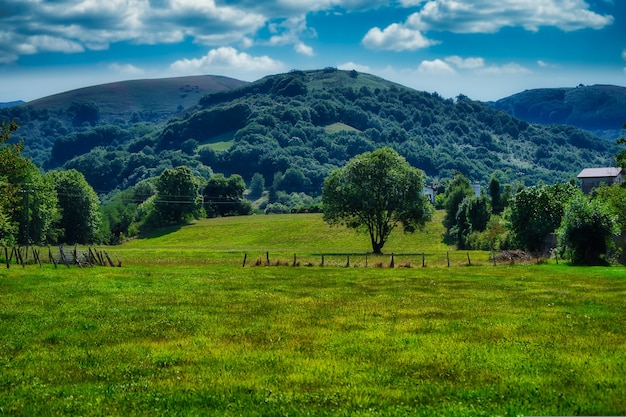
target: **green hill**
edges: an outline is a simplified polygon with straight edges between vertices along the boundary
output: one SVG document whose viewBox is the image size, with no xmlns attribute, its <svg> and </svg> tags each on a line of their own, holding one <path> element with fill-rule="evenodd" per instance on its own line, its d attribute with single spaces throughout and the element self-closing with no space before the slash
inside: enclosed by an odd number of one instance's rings
<svg viewBox="0 0 626 417">
<path fill-rule="evenodd" d="M 503 110 L 516 117 L 532 123 L 549 124 L 567 124 L 591 131 L 607 139 L 614 140 L 622 135 L 621 127 L 626 121 L 626 87 L 610 85 L 597 85 L 587 86 L 581 85 L 574 88 L 548 88 L 527 90 L 488 104 L 495 108 Z"/>
<path fill-rule="evenodd" d="M 117 82 L 77 89 L 31 101 L 25 104 L 35 110 L 46 110 L 50 112 L 65 111 L 74 103 L 91 103 L 98 107 L 100 117 L 99 123 L 104 124 L 121 120 L 129 120 L 134 117 L 149 117 L 155 120 L 167 119 L 184 109 L 195 106 L 200 98 L 209 93 L 229 89 L 243 85 L 245 82 L 227 77 L 206 75 L 156 79 L 147 79 Z"/>
</svg>

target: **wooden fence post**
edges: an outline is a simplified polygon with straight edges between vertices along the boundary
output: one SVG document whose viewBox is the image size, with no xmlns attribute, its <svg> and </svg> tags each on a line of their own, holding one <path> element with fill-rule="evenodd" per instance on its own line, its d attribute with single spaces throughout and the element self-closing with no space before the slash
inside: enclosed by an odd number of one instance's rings
<svg viewBox="0 0 626 417">
<path fill-rule="evenodd" d="M 469 252 L 467 252 L 468 266 L 471 266 L 471 262 Z"/>
<path fill-rule="evenodd" d="M 266 265 L 269 265 L 270 264 L 269 251 L 267 251 L 266 254 Z"/>
<path fill-rule="evenodd" d="M 394 252 L 393 254 L 392 252 L 391 259 L 390 268 L 394 268 L 395 266 Z"/>
<path fill-rule="evenodd" d="M 246 266 L 247 254 L 246 252 L 244 255 L 244 257 L 242 267 L 245 267 Z"/>
<path fill-rule="evenodd" d="M 5 256 L 6 268 L 9 269 L 10 267 L 10 261 L 8 253 L 8 249 L 5 245 L 4 250 Z"/>
<path fill-rule="evenodd" d="M 425 253 L 422 253 L 422 267 L 425 267 Z"/>
<path fill-rule="evenodd" d="M 450 263 L 449 252 L 446 253 L 447 261 L 447 265 L 448 269 L 450 267 Z"/>
<path fill-rule="evenodd" d="M 324 267 L 325 262 L 325 258 L 323 254 L 321 257 L 321 267 Z"/>
<path fill-rule="evenodd" d="M 348 253 L 347 258 L 347 260 L 346 267 L 350 267 L 350 256 Z"/>
<path fill-rule="evenodd" d="M 297 261 L 297 256 L 294 252 L 293 261 L 293 265 L 295 268 Z"/>
</svg>

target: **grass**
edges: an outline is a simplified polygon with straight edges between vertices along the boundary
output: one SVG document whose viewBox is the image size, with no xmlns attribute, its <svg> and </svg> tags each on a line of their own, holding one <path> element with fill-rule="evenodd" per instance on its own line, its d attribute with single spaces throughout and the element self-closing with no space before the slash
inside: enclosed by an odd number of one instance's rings
<svg viewBox="0 0 626 417">
<path fill-rule="evenodd" d="M 328 125 L 324 128 L 326 132 L 332 134 L 332 133 L 345 132 L 343 131 L 350 132 L 360 132 L 359 130 L 353 127 L 346 124 L 340 122 L 336 122 Z"/>
<path fill-rule="evenodd" d="M 245 251 L 265 249 L 284 257 L 293 251 L 310 254 L 327 251 L 360 250 L 348 244 L 352 232 L 336 228 L 320 246 L 315 226 L 300 232 L 312 238 L 304 242 L 294 230 L 309 222 L 318 225 L 319 216 L 262 216 L 204 221 L 152 239 L 140 240 L 110 250 L 119 252 L 126 265 L 121 268 L 57 268 L 51 266 L 2 269 L 0 279 L 0 413 L 10 415 L 371 415 L 465 416 L 486 415 L 624 415 L 626 383 L 626 267 L 582 268 L 556 264 L 497 266 L 403 268 L 277 267 L 241 267 L 239 256 Z M 415 246 L 410 237 L 399 234 L 389 250 L 402 251 Z M 447 249 L 431 238 L 421 243 L 433 253 Z M 412 237 L 426 240 L 427 232 Z M 253 237 L 240 236 L 247 229 Z M 430 234 L 439 226 L 431 224 Z"/>
<path fill-rule="evenodd" d="M 212 149 L 217 152 L 225 151 L 230 149 L 234 143 L 234 131 L 230 131 L 216 136 L 207 141 L 203 141 L 199 147 L 199 149 L 204 147 L 208 147 Z"/>
</svg>

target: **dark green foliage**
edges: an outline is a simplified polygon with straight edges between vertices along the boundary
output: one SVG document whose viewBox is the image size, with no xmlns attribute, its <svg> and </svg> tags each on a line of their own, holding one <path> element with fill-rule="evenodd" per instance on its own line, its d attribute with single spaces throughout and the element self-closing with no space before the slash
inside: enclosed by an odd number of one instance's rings
<svg viewBox="0 0 626 417">
<path fill-rule="evenodd" d="M 557 234 L 559 245 L 562 252 L 568 251 L 571 256 L 572 263 L 584 265 L 603 265 L 608 263 L 606 257 L 608 251 L 613 244 L 612 239 L 619 231 L 616 217 L 605 203 L 597 199 L 592 200 L 578 192 L 571 199 L 565 207 L 562 222 Z"/>
<path fill-rule="evenodd" d="M 344 168 L 333 171 L 324 183 L 322 195 L 324 218 L 329 224 L 344 224 L 349 227 L 367 232 L 370 238 L 373 252 L 380 253 L 391 232 L 400 224 L 406 232 L 412 232 L 423 225 L 431 216 L 432 207 L 422 193 L 425 183 L 425 177 L 423 171 L 410 166 L 403 157 L 390 148 L 382 148 L 372 152 L 365 153 L 350 160 Z"/>
<path fill-rule="evenodd" d="M 577 187 L 571 184 L 560 184 L 528 187 L 519 191 L 513 196 L 510 206 L 511 210 L 509 215 L 510 229 L 513 234 L 513 239 L 519 247 L 531 251 L 540 251 L 545 238 L 556 230 L 561 224 L 565 207 L 570 198 L 578 192 Z"/>
<path fill-rule="evenodd" d="M 174 169 L 166 169 L 159 177 L 156 184 L 157 194 L 154 204 L 156 214 L 160 220 L 167 224 L 178 224 L 190 221 L 194 218 L 198 218 L 202 213 L 202 197 L 199 192 L 199 185 L 198 180 L 193 174 L 190 168 L 185 166 L 180 166 Z"/>
<path fill-rule="evenodd" d="M 71 117 L 73 125 L 80 126 L 84 124 L 95 126 L 98 122 L 100 118 L 100 108 L 96 103 L 90 102 L 83 103 L 75 102 L 70 105 L 67 111 L 68 115 Z"/>
<path fill-rule="evenodd" d="M 77 244 L 87 244 L 96 242 L 101 221 L 99 209 L 100 203 L 97 195 L 81 173 L 75 170 L 52 171 L 47 174 L 52 179 L 57 194 L 60 217 L 54 226 L 60 231 L 59 243 Z"/>
<path fill-rule="evenodd" d="M 483 232 L 487 227 L 491 215 L 491 211 L 488 198 L 484 195 L 479 196 L 466 196 L 461 203 L 458 208 L 456 216 L 456 224 L 450 229 L 449 233 L 450 237 L 454 238 L 459 249 L 473 249 L 470 243 L 470 236 L 475 232 Z"/>
<path fill-rule="evenodd" d="M 51 166 L 59 166 L 76 156 L 85 154 L 97 147 L 103 147 L 117 143 L 125 143 L 129 138 L 128 132 L 118 126 L 109 125 L 105 126 L 99 126 L 93 129 L 61 137 L 56 140 L 51 150 Z"/>
<path fill-rule="evenodd" d="M 475 194 L 468 178 L 459 172 L 457 172 L 451 181 L 447 186 L 445 192 L 445 201 L 444 206 L 446 213 L 444 219 L 444 226 L 448 232 L 457 224 L 457 215 L 460 205 L 466 197 L 473 197 Z"/>
<path fill-rule="evenodd" d="M 491 200 L 491 209 L 494 214 L 498 214 L 502 212 L 504 207 L 503 206 L 501 197 L 500 192 L 500 183 L 497 177 L 492 176 L 489 185 L 489 193 Z"/>
<path fill-rule="evenodd" d="M 255 199 L 261 197 L 261 196 L 265 189 L 265 178 L 259 173 L 255 173 L 252 177 L 250 184 L 250 198 Z"/>
<path fill-rule="evenodd" d="M 205 209 L 208 217 L 224 216 L 229 215 L 245 215 L 250 214 L 252 210 L 251 205 L 248 201 L 245 201 L 243 195 L 246 188 L 243 178 L 239 174 L 234 174 L 227 178 L 221 174 L 216 174 L 209 179 L 204 189 L 203 195 L 205 204 Z"/>
</svg>

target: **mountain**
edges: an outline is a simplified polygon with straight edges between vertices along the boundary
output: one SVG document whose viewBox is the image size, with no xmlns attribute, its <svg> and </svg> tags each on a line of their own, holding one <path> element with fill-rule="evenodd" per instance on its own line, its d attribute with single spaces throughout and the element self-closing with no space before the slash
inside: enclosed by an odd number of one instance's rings
<svg viewBox="0 0 626 417">
<path fill-rule="evenodd" d="M 528 185 L 569 181 L 584 167 L 609 165 L 615 152 L 614 145 L 573 126 L 556 125 L 546 126 L 527 122 L 463 96 L 454 100 L 414 90 L 369 74 L 326 68 L 312 71 L 297 71 L 269 76 L 257 81 L 206 93 L 193 105 L 165 122 L 144 117 L 133 120 L 111 119 L 105 108 L 115 109 L 114 102 L 107 106 L 102 99 L 94 106 L 86 99 L 83 105 L 49 110 L 40 101 L 36 107 L 22 106 L 19 134 L 24 140 L 29 154 L 45 168 L 73 168 L 83 172 L 91 185 L 100 193 L 130 187 L 145 179 L 156 177 L 167 168 L 186 165 L 197 175 L 206 179 L 214 173 L 239 174 L 248 182 L 256 174 L 262 175 L 269 190 L 319 195 L 326 175 L 356 155 L 384 146 L 393 147 L 414 166 L 423 169 L 432 181 L 450 177 L 456 170 L 485 185 L 495 172 L 503 184 L 521 182 Z M 56 111 L 65 118 L 53 117 Z"/>
<path fill-rule="evenodd" d="M 5 108 L 19 105 L 24 103 L 24 101 L 18 100 L 20 101 L 4 102 L 0 102 L 0 108 Z"/>
<path fill-rule="evenodd" d="M 531 123 L 550 124 L 563 124 L 575 126 L 592 132 L 597 135 L 606 139 L 613 140 L 623 135 L 621 128 L 626 121 L 626 87 L 610 85 L 596 85 L 588 86 L 580 85 L 574 88 L 548 88 L 527 90 L 488 104 L 495 109 L 503 110 L 516 117 Z"/>
<path fill-rule="evenodd" d="M 126 81 L 105 84 L 78 89 L 30 101 L 26 105 L 36 110 L 41 110 L 45 109 L 51 112 L 68 110 L 73 103 L 92 104 L 97 107 L 101 123 L 113 122 L 117 119 L 127 120 L 136 115 L 151 115 L 152 119 L 160 120 L 168 118 L 188 107 L 196 105 L 199 99 L 209 93 L 230 89 L 246 84 L 242 81 L 226 77 L 205 75 L 159 79 L 149 79 Z"/>
<path fill-rule="evenodd" d="M 46 165 L 50 158 L 50 151 L 57 139 L 68 135 L 79 134 L 88 130 L 105 126 L 115 126 L 121 129 L 129 128 L 134 125 L 143 124 L 142 133 L 148 128 L 152 129 L 184 110 L 197 104 L 199 99 L 208 93 L 217 92 L 245 85 L 244 81 L 221 76 L 204 75 L 198 76 L 123 81 L 82 88 L 38 99 L 16 106 L 0 109 L 0 120 L 16 120 L 20 127 L 13 137 L 14 140 L 23 140 L 26 145 L 25 152 L 40 166 Z"/>
</svg>

